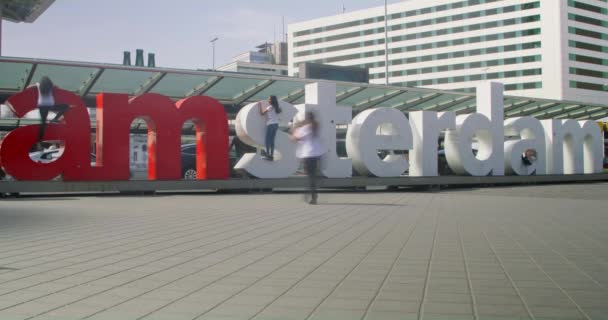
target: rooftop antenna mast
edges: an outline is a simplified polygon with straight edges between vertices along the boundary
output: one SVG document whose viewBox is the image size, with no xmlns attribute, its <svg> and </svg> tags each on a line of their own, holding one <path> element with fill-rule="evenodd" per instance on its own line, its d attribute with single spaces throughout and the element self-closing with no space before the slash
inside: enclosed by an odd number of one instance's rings
<svg viewBox="0 0 608 320">
<path fill-rule="evenodd" d="M 286 35 L 287 37 L 285 30 L 285 16 L 282 16 L 282 34 L 283 42 L 287 42 Z"/>
</svg>

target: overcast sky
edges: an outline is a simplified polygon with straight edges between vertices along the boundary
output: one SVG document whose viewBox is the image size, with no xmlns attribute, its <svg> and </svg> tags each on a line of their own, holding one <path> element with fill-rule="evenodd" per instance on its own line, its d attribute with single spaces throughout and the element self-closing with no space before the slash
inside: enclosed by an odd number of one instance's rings
<svg viewBox="0 0 608 320">
<path fill-rule="evenodd" d="M 287 24 L 340 13 L 344 4 L 347 12 L 384 5 L 384 0 L 305 0 L 301 1 L 287 0 L 127 0 L 57 0 L 34 24 L 3 22 L 3 40 L 2 55 L 7 56 L 112 63 L 122 63 L 122 51 L 132 50 L 132 63 L 135 59 L 135 49 L 140 48 L 156 54 L 156 64 L 160 67 L 172 67 L 192 69 L 212 67 L 212 47 L 209 41 L 215 37 L 219 37 L 216 46 L 216 66 L 229 62 L 237 54 L 254 49 L 254 46 L 281 37 L 283 15 Z M 388 3 L 400 2 L 393 0 Z"/>
</svg>

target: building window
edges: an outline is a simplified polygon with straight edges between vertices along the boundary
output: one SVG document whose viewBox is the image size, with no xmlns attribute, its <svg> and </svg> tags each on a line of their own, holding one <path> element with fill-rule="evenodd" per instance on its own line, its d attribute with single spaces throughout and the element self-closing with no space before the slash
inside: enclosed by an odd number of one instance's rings
<svg viewBox="0 0 608 320">
<path fill-rule="evenodd" d="M 597 45 L 579 41 L 570 40 L 569 42 L 569 46 L 571 47 L 592 51 L 606 53 L 608 53 L 608 47 L 600 46 L 602 45 Z"/>
<path fill-rule="evenodd" d="M 575 54 L 570 54 L 569 56 L 569 60 L 591 64 L 601 65 L 608 66 L 608 59 L 604 59 Z"/>
<path fill-rule="evenodd" d="M 600 20 L 589 17 L 579 15 L 570 13 L 568 16 L 569 20 L 573 20 L 573 21 L 604 27 L 608 27 L 608 20 Z"/>
<path fill-rule="evenodd" d="M 608 79 L 608 72 L 603 72 L 595 70 L 584 69 L 580 68 L 570 68 L 570 74 L 592 77 L 603 79 Z"/>
<path fill-rule="evenodd" d="M 572 7 L 579 9 L 588 11 L 601 14 L 608 15 L 608 9 L 599 7 L 589 4 L 584 3 L 577 1 L 569 0 L 568 3 L 569 6 Z"/>
<path fill-rule="evenodd" d="M 569 27 L 569 33 L 592 38 L 603 40 L 608 40 L 608 34 L 578 28 L 574 27 Z"/>
<path fill-rule="evenodd" d="M 574 88 L 579 89 L 594 91 L 608 92 L 608 85 L 604 85 L 595 83 L 591 83 L 576 81 L 570 81 L 570 88 Z"/>
<path fill-rule="evenodd" d="M 407 23 L 405 28 L 411 28 L 462 20 L 467 18 L 474 18 L 480 16 L 485 16 L 497 14 L 501 11 L 506 13 L 517 10 L 526 10 L 540 7 L 539 1 L 535 1 L 519 6 L 511 6 L 500 8 L 503 10 L 491 9 L 471 12 L 466 15 L 460 14 L 454 15 L 450 17 L 442 17 Z M 346 28 L 354 26 L 370 24 L 376 22 L 384 21 L 383 15 L 378 17 L 361 20 L 347 22 L 334 25 L 299 31 L 292 34 L 293 38 L 307 35 Z M 413 11 L 409 11 L 404 14 L 398 13 L 391 15 L 391 19 L 398 19 L 404 16 L 410 17 L 419 14 L 424 14 L 433 12 L 444 11 L 430 7 L 419 10 L 419 12 Z M 476 30 L 489 27 L 478 24 L 468 28 L 471 30 Z M 398 30 L 403 28 L 403 25 L 395 25 L 392 30 Z M 534 17 L 526 17 L 527 21 L 539 21 Z M 304 45 L 299 42 L 294 47 Z M 454 7 L 458 3 L 454 3 L 449 6 Z M 514 25 L 516 19 L 511 19 Z M 495 24 L 493 22 L 490 27 Z M 503 25 L 508 25 L 508 23 Z"/>
</svg>

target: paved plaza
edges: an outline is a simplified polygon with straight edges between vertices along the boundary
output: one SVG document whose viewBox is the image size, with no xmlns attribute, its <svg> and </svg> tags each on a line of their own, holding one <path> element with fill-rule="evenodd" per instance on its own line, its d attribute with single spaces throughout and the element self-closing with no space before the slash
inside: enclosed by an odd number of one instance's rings
<svg viewBox="0 0 608 320">
<path fill-rule="evenodd" d="M 493 320 L 530 319 L 608 319 L 608 184 L 567 184 L 479 189 L 454 189 L 438 192 L 342 192 L 322 193 L 319 206 L 304 205 L 301 194 L 289 193 L 229 195 L 195 194 L 144 196 L 91 196 L 31 197 L 0 200 L 0 319 L 112 319 L 179 320 L 183 319 L 330 320 L 356 319 Z"/>
</svg>

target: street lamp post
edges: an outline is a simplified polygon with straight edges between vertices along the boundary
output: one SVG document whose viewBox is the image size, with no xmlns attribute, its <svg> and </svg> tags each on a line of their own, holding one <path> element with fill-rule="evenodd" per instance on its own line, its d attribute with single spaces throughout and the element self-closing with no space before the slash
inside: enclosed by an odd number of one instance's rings
<svg viewBox="0 0 608 320">
<path fill-rule="evenodd" d="M 484 73 L 484 81 L 488 81 L 487 73 L 489 69 L 492 69 L 489 67 L 485 67 L 481 69 Z"/>
<path fill-rule="evenodd" d="M 212 60 L 212 69 L 215 70 L 215 42 L 220 38 L 216 37 L 210 41 L 212 44 L 212 55 L 213 53 Z"/>
</svg>

